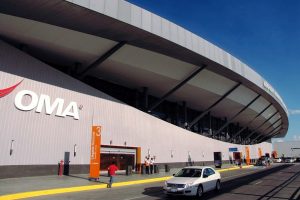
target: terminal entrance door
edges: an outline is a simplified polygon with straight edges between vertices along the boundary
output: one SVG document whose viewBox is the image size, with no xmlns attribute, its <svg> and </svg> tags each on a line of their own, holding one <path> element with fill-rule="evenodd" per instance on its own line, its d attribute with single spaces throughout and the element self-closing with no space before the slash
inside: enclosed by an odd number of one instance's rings
<svg viewBox="0 0 300 200">
<path fill-rule="evenodd" d="M 111 161 L 115 161 L 116 164 L 120 171 L 121 170 L 126 170 L 127 165 L 128 166 L 130 166 L 134 167 L 134 165 L 135 155 L 129 154 L 108 154 L 105 153 L 101 154 L 101 163 L 100 170 L 107 170 L 108 166 L 113 162 Z"/>
<path fill-rule="evenodd" d="M 125 169 L 129 166 L 132 166 L 133 169 L 135 169 L 136 163 L 136 157 L 137 153 L 136 152 L 136 148 L 132 148 L 128 147 L 126 148 L 122 147 L 102 146 L 101 147 L 101 157 L 100 155 L 101 161 L 100 169 L 101 171 L 105 171 L 107 170 L 109 165 L 114 161 L 119 169 L 120 170 L 127 170 Z"/>
</svg>

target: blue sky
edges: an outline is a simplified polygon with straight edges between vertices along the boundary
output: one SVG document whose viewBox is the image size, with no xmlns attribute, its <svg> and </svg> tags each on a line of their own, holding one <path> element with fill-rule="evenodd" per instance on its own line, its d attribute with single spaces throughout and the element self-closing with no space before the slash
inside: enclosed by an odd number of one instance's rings
<svg viewBox="0 0 300 200">
<path fill-rule="evenodd" d="M 187 29 L 230 53 L 251 67 L 267 80 L 276 90 L 280 94 L 289 110 L 289 120 L 290 124 L 288 133 L 284 140 L 300 140 L 300 91 L 299 87 L 300 71 L 300 0 L 254 0 L 250 1 L 230 0 L 128 0 L 132 3 L 167 19 Z"/>
</svg>

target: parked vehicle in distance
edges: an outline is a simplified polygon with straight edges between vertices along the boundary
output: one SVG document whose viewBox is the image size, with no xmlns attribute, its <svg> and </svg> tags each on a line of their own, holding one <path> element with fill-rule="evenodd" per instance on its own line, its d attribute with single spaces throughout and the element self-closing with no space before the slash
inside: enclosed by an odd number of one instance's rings
<svg viewBox="0 0 300 200">
<path fill-rule="evenodd" d="M 192 166 L 190 167 L 186 167 L 182 169 L 170 179 L 165 182 L 164 191 L 168 196 L 176 195 L 193 196 L 201 197 L 204 193 L 213 190 L 219 191 L 221 188 L 221 177 L 220 173 L 214 170 L 213 168 L 205 166 Z"/>
<path fill-rule="evenodd" d="M 297 157 L 295 162 L 300 162 L 300 157 Z"/>
<path fill-rule="evenodd" d="M 266 160 L 267 160 L 265 156 L 262 156 L 256 161 L 255 166 L 267 166 L 267 164 Z"/>
<path fill-rule="evenodd" d="M 275 163 L 280 163 L 284 161 L 280 158 L 274 158 L 273 161 Z"/>
<path fill-rule="evenodd" d="M 293 163 L 297 160 L 291 157 L 285 157 L 284 162 L 287 163 Z"/>
</svg>

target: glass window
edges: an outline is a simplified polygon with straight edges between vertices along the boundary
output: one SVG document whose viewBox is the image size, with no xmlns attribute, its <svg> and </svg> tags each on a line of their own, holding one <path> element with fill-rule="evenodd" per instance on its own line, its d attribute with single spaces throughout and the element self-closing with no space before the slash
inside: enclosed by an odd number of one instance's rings
<svg viewBox="0 0 300 200">
<path fill-rule="evenodd" d="M 203 173 L 203 175 L 208 176 L 210 175 L 209 170 L 207 169 L 205 169 Z"/>
<path fill-rule="evenodd" d="M 185 169 L 181 169 L 174 177 L 201 177 L 201 174 L 202 170 L 200 169 L 196 169 L 189 168 Z"/>
<path fill-rule="evenodd" d="M 211 175 L 215 174 L 215 171 L 212 169 L 208 168 L 209 174 Z"/>
</svg>

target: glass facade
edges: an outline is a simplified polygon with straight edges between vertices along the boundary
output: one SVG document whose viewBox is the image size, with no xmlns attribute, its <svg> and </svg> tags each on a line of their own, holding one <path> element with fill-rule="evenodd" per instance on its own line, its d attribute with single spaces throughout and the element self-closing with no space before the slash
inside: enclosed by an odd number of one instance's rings
<svg viewBox="0 0 300 200">
<path fill-rule="evenodd" d="M 243 128 L 237 123 L 231 123 L 226 127 L 218 135 L 214 134 L 227 122 L 227 118 L 220 118 L 213 116 L 209 113 L 200 119 L 197 123 L 190 127 L 188 123 L 201 114 L 201 111 L 190 108 L 185 102 L 172 102 L 165 100 L 150 112 L 148 110 L 149 107 L 157 102 L 160 99 L 147 93 L 152 88 L 144 88 L 132 89 L 113 83 L 93 77 L 89 76 L 82 80 L 89 85 L 121 101 L 138 109 L 177 126 L 184 128 L 196 133 L 212 138 L 224 141 L 229 141 L 233 135 Z M 252 131 L 247 128 L 234 138 L 233 138 L 231 142 L 239 144 L 245 144 L 250 142 L 253 138 L 257 137 L 259 133 L 255 134 L 249 138 L 246 136 Z"/>
</svg>

